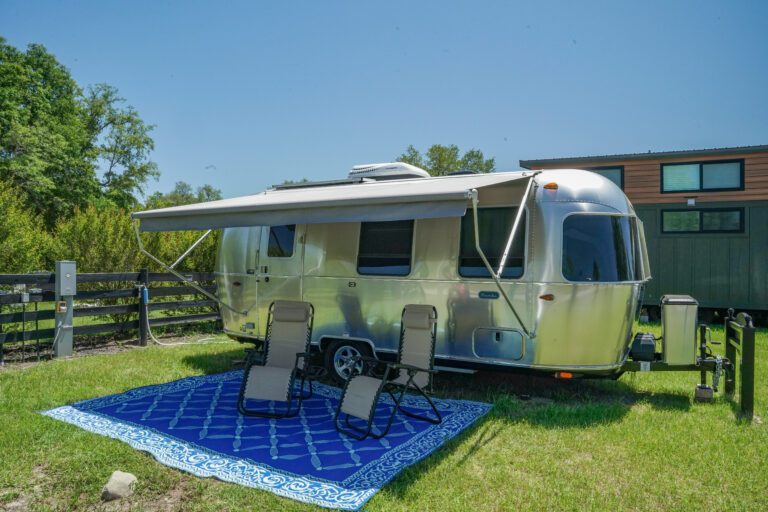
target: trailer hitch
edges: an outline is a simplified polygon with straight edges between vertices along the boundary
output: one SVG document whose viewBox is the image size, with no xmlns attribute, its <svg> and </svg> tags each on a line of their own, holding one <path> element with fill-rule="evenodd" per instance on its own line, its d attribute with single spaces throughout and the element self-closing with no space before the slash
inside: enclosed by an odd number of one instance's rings
<svg viewBox="0 0 768 512">
<path fill-rule="evenodd" d="M 717 356 L 715 360 L 715 369 L 713 372 L 713 376 L 712 387 L 715 392 L 718 392 L 718 387 L 722 372 L 723 372 L 723 359 L 721 356 Z"/>
</svg>

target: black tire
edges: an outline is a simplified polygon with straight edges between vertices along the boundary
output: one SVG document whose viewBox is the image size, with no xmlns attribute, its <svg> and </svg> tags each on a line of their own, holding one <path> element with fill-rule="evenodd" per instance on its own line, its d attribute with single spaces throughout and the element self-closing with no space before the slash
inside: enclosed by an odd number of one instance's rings
<svg viewBox="0 0 768 512">
<path fill-rule="evenodd" d="M 330 377 L 338 384 L 343 384 L 346 380 L 349 373 L 349 369 L 345 372 L 340 369 L 340 361 L 351 356 L 358 355 L 369 357 L 373 355 L 369 345 L 362 342 L 350 340 L 332 340 L 324 351 L 324 365 Z"/>
</svg>

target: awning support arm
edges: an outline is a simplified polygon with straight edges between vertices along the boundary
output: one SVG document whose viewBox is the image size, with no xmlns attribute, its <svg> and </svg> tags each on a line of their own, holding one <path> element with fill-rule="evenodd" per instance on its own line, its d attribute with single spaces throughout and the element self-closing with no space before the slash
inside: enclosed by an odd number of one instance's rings
<svg viewBox="0 0 768 512">
<path fill-rule="evenodd" d="M 203 295 L 214 301 L 233 312 L 240 315 L 247 315 L 248 311 L 241 311 L 234 308 L 192 281 L 185 276 L 178 272 L 173 268 L 178 264 L 207 237 L 211 230 L 209 230 L 204 234 L 194 243 L 170 266 L 165 263 L 145 249 L 142 242 L 138 225 L 139 220 L 134 220 L 134 230 L 136 235 L 139 251 L 167 271 L 172 274 Z"/>
<path fill-rule="evenodd" d="M 478 215 L 478 193 L 476 189 L 472 189 L 470 192 L 472 202 L 473 212 L 474 229 L 475 247 L 483 262 L 486 268 L 494 280 L 502 296 L 514 315 L 526 336 L 530 338 L 530 333 L 513 305 L 511 300 L 503 288 L 499 276 L 494 271 L 480 245 Z M 525 343 L 523 343 L 523 350 L 525 350 Z M 532 182 L 533 177 L 529 178 Z"/>
<path fill-rule="evenodd" d="M 170 266 L 171 269 L 175 268 L 178 264 L 182 261 L 202 242 L 213 230 L 209 229 L 200 237 L 172 264 Z"/>
<path fill-rule="evenodd" d="M 534 172 L 529 180 L 515 217 L 511 231 L 501 258 L 497 274 L 499 276 L 503 275 L 503 271 L 507 260 L 524 211 L 531 190 L 534 182 L 534 178 L 540 171 Z"/>
</svg>

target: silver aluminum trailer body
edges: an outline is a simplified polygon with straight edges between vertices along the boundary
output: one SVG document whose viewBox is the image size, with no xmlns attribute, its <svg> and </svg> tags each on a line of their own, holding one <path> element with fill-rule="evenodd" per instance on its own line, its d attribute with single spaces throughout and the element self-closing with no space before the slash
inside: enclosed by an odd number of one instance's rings
<svg viewBox="0 0 768 512">
<path fill-rule="evenodd" d="M 491 277 L 467 276 L 460 273 L 462 217 L 415 218 L 409 272 L 405 276 L 363 275 L 357 270 L 361 222 L 351 221 L 295 224 L 293 247 L 281 256 L 269 254 L 270 226 L 228 227 L 222 231 L 216 271 L 219 297 L 232 308 L 221 308 L 225 331 L 236 338 L 263 338 L 269 304 L 278 298 L 310 301 L 316 310 L 312 343 L 323 348 L 339 340 L 360 347 L 368 346 L 379 355 L 396 352 L 402 306 L 410 302 L 436 305 L 439 320 L 435 361 L 440 365 L 469 368 L 492 366 L 550 372 L 565 371 L 581 374 L 608 375 L 618 372 L 625 361 L 635 332 L 644 283 L 650 278 L 642 226 L 625 194 L 609 180 L 590 172 L 575 170 L 544 171 L 535 176 L 517 237 L 522 244 L 522 276 L 500 280 L 501 291 Z M 614 240 L 605 245 L 604 251 L 627 250 L 613 259 L 629 269 L 630 278 L 600 281 L 597 273 L 584 280 L 567 279 L 563 272 L 570 264 L 570 255 L 564 253 L 564 226 L 584 221 L 584 216 L 609 218 Z M 528 178 L 477 188 L 477 207 L 481 213 L 484 208 L 519 207 Z M 587 231 L 576 229 L 568 242 L 573 246 L 602 243 L 606 240 L 591 240 Z M 499 292 L 506 292 L 521 320 L 520 322 Z M 421 179 L 417 181 L 462 180 L 463 176 Z M 365 185 L 345 184 L 337 187 L 353 189 Z M 466 215 L 473 215 L 472 205 L 468 203 Z M 621 225 L 629 235 L 621 239 Z"/>
</svg>

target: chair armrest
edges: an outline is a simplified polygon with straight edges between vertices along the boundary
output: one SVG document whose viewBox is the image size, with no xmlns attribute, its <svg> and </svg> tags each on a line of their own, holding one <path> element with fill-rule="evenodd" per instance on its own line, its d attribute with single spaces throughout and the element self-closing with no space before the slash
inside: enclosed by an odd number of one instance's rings
<svg viewBox="0 0 768 512">
<path fill-rule="evenodd" d="M 304 358 L 304 363 L 303 368 L 299 368 L 304 373 L 305 377 L 310 380 L 315 380 L 321 378 L 328 372 L 324 367 L 310 364 L 309 361 L 313 353 L 309 352 L 301 352 L 296 354 L 296 366 L 298 366 L 298 362 L 299 358 Z"/>
<path fill-rule="evenodd" d="M 373 371 L 377 366 L 383 365 L 385 366 L 389 364 L 388 362 L 380 360 L 374 357 L 358 355 L 350 357 L 349 360 L 353 367 L 362 361 L 363 366 L 360 372 L 358 372 L 353 369 L 352 373 L 350 377 L 357 375 L 367 375 L 380 378 L 381 376 L 374 374 Z"/>
<path fill-rule="evenodd" d="M 359 356 L 353 356 L 350 358 L 356 362 L 360 361 L 373 364 L 374 365 L 383 364 L 387 362 L 385 362 L 373 357 L 367 356 L 357 355 Z"/>
<path fill-rule="evenodd" d="M 246 358 L 245 363 L 246 365 L 250 364 L 263 365 L 265 361 L 264 357 L 265 353 L 262 351 L 258 351 L 255 349 L 246 349 Z"/>
</svg>

